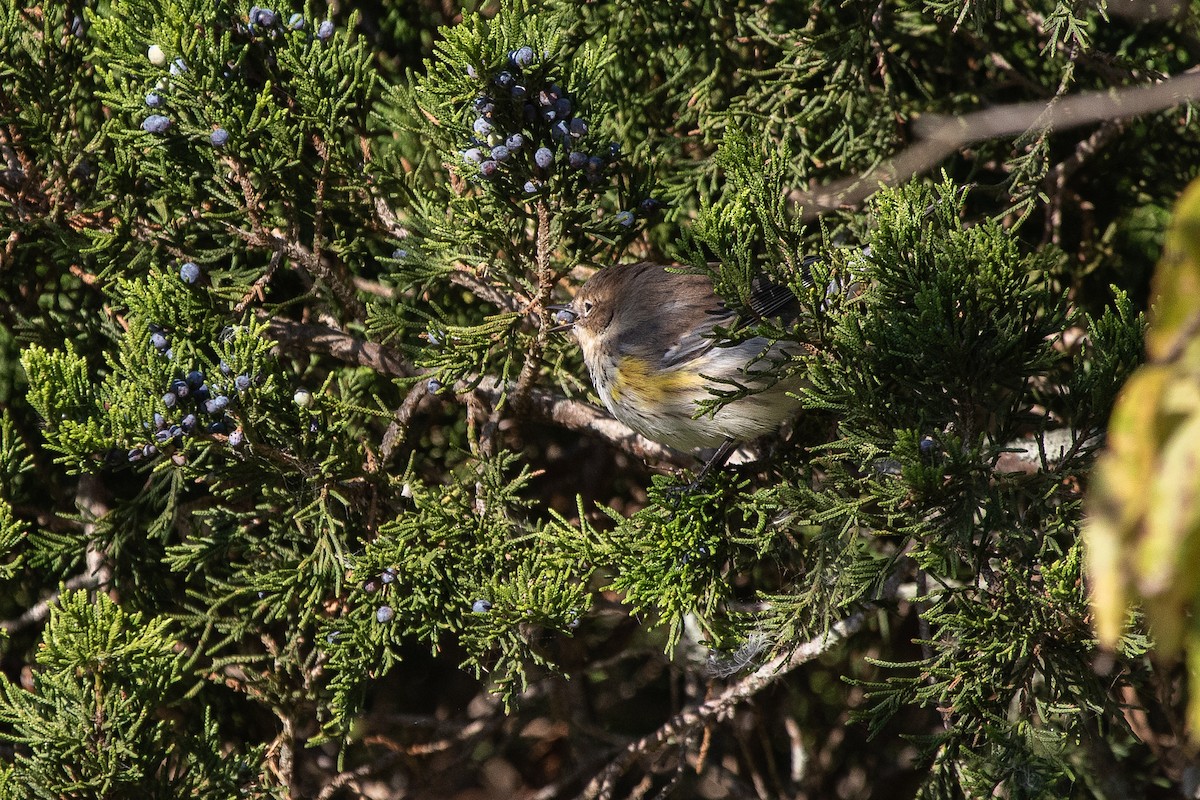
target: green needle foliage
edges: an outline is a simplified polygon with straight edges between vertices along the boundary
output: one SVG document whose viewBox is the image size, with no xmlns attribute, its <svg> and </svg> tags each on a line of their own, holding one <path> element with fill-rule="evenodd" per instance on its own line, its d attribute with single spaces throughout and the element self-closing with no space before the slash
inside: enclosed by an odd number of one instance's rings
<svg viewBox="0 0 1200 800">
<path fill-rule="evenodd" d="M 928 132 L 930 119 L 1026 102 L 1054 107 L 1078 93 L 1160 85 L 1198 61 L 1196 9 L 1146 19 L 1100 5 L 995 0 L 792 3 L 525 0 L 251 6 L 232 0 L 0 1 L 0 553 L 0 797 L 694 796 L 833 798 L 1150 798 L 1192 790 L 1179 670 L 1158 662 L 1136 616 L 1113 653 L 1095 643 L 1079 533 L 1092 464 L 1119 390 L 1140 361 L 1149 281 L 1174 201 L 1200 165 L 1200 136 L 1189 104 L 1073 128 L 1048 123 L 947 152 L 925 175 L 868 172 L 854 192 L 827 198 L 821 188 L 881 166 Z M 796 419 L 698 481 L 699 462 L 636 437 L 604 413 L 556 311 L 597 268 L 648 259 L 707 276 L 739 320 L 715 337 L 780 342 L 756 368 L 795 387 Z M 758 319 L 753 302 L 763 279 L 792 290 L 798 317 Z M 754 386 L 718 385 L 699 418 L 747 398 Z"/>
</svg>

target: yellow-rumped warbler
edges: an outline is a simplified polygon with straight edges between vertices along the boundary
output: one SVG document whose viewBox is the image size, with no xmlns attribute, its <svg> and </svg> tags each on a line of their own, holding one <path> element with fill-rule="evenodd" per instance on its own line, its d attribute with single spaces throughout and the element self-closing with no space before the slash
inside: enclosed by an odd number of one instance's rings
<svg viewBox="0 0 1200 800">
<path fill-rule="evenodd" d="M 798 410 L 799 404 L 791 395 L 802 383 L 795 377 L 776 382 L 766 374 L 773 361 L 790 355 L 783 345 L 758 336 L 730 344 L 714 337 L 714 326 L 734 327 L 738 316 L 720 300 L 707 276 L 671 271 L 662 264 L 644 262 L 605 267 L 590 278 L 567 305 L 555 307 L 559 325 L 570 330 L 578 340 L 596 392 L 615 418 L 651 440 L 683 450 L 722 447 L 713 462 L 724 459 L 734 443 L 744 442 L 774 431 Z M 795 314 L 796 298 L 787 288 L 759 280 L 754 282 L 750 309 L 761 317 Z M 729 391 L 739 386 L 760 390 L 719 407 L 714 414 L 697 417 L 699 402 L 716 398 L 712 390 Z"/>
</svg>

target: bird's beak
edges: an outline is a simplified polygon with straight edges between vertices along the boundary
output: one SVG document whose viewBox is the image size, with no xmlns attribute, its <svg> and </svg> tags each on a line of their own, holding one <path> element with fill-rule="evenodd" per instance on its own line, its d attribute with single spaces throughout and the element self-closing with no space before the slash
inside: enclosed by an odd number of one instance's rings
<svg viewBox="0 0 1200 800">
<path fill-rule="evenodd" d="M 576 321 L 577 315 L 569 305 L 550 305 L 546 307 L 551 311 L 555 312 L 554 319 L 558 324 L 549 329 L 551 333 L 567 331 L 572 328 Z"/>
</svg>

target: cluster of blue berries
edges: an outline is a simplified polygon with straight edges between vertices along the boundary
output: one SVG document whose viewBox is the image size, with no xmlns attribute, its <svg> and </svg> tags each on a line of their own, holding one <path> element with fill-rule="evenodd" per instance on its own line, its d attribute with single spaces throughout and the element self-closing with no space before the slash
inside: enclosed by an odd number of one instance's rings
<svg viewBox="0 0 1200 800">
<path fill-rule="evenodd" d="M 286 23 L 282 23 L 280 15 L 272 9 L 252 6 L 248 12 L 246 30 L 253 36 L 277 36 L 281 30 L 292 31 L 300 31 L 306 27 L 306 21 L 303 15 L 299 13 L 292 13 Z M 334 26 L 331 20 L 324 20 L 317 27 L 316 38 L 324 42 L 333 36 Z"/>
<path fill-rule="evenodd" d="M 246 24 L 237 24 L 239 30 L 253 37 L 274 37 L 285 31 L 302 31 L 306 26 L 306 20 L 302 14 L 294 12 L 284 24 L 279 13 L 271 9 L 254 6 L 248 11 Z M 172 118 L 165 113 L 167 104 L 163 92 L 170 86 L 167 78 L 158 81 L 155 89 L 145 95 L 145 106 L 155 113 L 148 114 L 141 123 L 142 129 L 149 133 L 161 135 L 166 133 L 173 125 Z M 224 127 L 217 127 L 208 136 L 209 143 L 215 148 L 221 149 L 229 142 L 230 134 Z M 161 67 L 167 65 L 167 57 L 160 45 L 154 44 L 147 49 L 147 58 L 155 66 Z M 331 38 L 335 31 L 333 21 L 324 20 L 317 27 L 314 37 L 323 42 Z M 175 58 L 168 67 L 169 76 L 178 76 L 188 72 L 188 66 L 182 58 Z"/>
<path fill-rule="evenodd" d="M 236 397 L 249 389 L 252 383 L 250 376 L 243 374 L 232 376 L 232 370 L 222 361 L 219 369 L 224 381 L 210 387 L 202 371 L 193 369 L 181 377 L 173 379 L 160 400 L 167 413 L 155 412 L 151 421 L 147 421 L 144 426 L 151 434 L 153 441 L 121 453 L 123 460 L 133 463 L 157 455 L 160 447 L 181 444 L 186 437 L 202 431 L 211 434 L 228 434 L 228 444 L 236 449 L 244 443 L 244 433 L 225 413 Z M 150 342 L 155 349 L 169 358 L 173 357 L 169 342 L 161 326 L 151 326 Z M 232 385 L 224 383 L 232 377 Z"/>
<path fill-rule="evenodd" d="M 377 575 L 364 581 L 361 589 L 368 594 L 375 594 L 385 590 L 395 582 L 398 573 L 394 568 L 388 567 Z M 376 608 L 375 617 L 378 622 L 383 623 L 390 622 L 394 617 L 394 611 L 392 607 L 386 604 L 381 604 Z"/>
<path fill-rule="evenodd" d="M 473 137 L 460 155 L 466 162 L 476 165 L 481 180 L 503 185 L 514 193 L 529 196 L 538 194 L 553 175 L 568 173 L 582 176 L 587 183 L 594 185 L 601 181 L 607 168 L 621 157 L 619 145 L 611 143 L 589 152 L 589 123 L 578 114 L 575 102 L 561 86 L 546 79 L 538 68 L 538 59 L 532 47 L 522 46 L 510 52 L 506 64 L 487 80 L 487 85 L 473 101 Z M 468 68 L 469 76 L 479 78 L 475 69 Z"/>
</svg>

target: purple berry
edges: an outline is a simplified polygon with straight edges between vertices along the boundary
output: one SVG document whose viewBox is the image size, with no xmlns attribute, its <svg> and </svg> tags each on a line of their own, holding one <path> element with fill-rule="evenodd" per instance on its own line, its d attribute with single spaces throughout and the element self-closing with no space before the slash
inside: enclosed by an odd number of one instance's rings
<svg viewBox="0 0 1200 800">
<path fill-rule="evenodd" d="M 627 210 L 618 213 L 615 218 L 618 225 L 629 228 L 634 222 L 634 214 Z"/>
<path fill-rule="evenodd" d="M 516 100 L 521 100 L 525 98 L 527 94 L 527 88 L 519 84 L 514 84 L 510 90 L 511 97 Z"/>
<path fill-rule="evenodd" d="M 186 382 L 179 379 L 175 379 L 170 384 L 169 389 L 176 397 L 181 399 L 185 397 L 189 394 L 189 388 Z"/>
<path fill-rule="evenodd" d="M 194 284 L 199 280 L 201 273 L 199 266 L 193 262 L 184 262 L 180 269 L 180 277 L 183 282 L 190 285 Z"/>
<path fill-rule="evenodd" d="M 644 214 L 649 214 L 655 212 L 663 206 L 662 202 L 652 197 L 649 197 L 642 200 L 639 204 L 639 211 Z"/>
<path fill-rule="evenodd" d="M 477 114 L 486 116 L 491 114 L 494 110 L 494 104 L 490 97 L 480 95 L 473 102 L 473 106 Z"/>
<path fill-rule="evenodd" d="M 390 584 L 394 582 L 397 576 L 397 571 L 393 568 L 390 567 L 383 570 L 379 579 L 385 584 Z"/>
<path fill-rule="evenodd" d="M 480 164 L 480 174 L 486 179 L 490 179 L 494 177 L 499 167 L 498 163 L 494 160 L 488 159 Z"/>
<path fill-rule="evenodd" d="M 482 137 L 486 137 L 494 131 L 494 127 L 490 121 L 483 117 L 478 117 L 473 124 L 473 129 L 476 134 Z"/>
<path fill-rule="evenodd" d="M 218 420 L 208 425 L 207 430 L 209 434 L 226 434 L 227 428 L 223 420 Z"/>
<path fill-rule="evenodd" d="M 560 141 L 569 136 L 569 129 L 566 122 L 560 121 L 551 128 L 550 133 L 552 140 L 556 141 Z"/>
<path fill-rule="evenodd" d="M 217 128 L 211 133 L 209 138 L 212 145 L 219 148 L 224 146 L 228 142 L 229 134 L 227 130 L 223 128 Z"/>
<path fill-rule="evenodd" d="M 219 364 L 219 370 L 221 374 L 226 376 L 230 375 L 232 371 L 228 364 L 222 359 Z"/>
<path fill-rule="evenodd" d="M 197 420 L 194 414 L 189 414 L 183 418 L 180 423 L 180 427 L 186 432 L 190 433 L 195 427 Z"/>
<path fill-rule="evenodd" d="M 498 145 L 491 150 L 491 158 L 496 161 L 504 161 L 508 159 L 510 155 L 510 152 L 508 147 L 504 145 Z"/>
<path fill-rule="evenodd" d="M 241 446 L 244 442 L 244 432 L 239 428 L 230 433 L 229 436 L 228 442 L 230 446 L 236 448 Z"/>
<path fill-rule="evenodd" d="M 391 621 L 394 617 L 394 611 L 390 606 L 382 605 L 376 611 L 375 615 L 377 622 L 384 623 Z"/>
<path fill-rule="evenodd" d="M 530 181 L 526 181 L 523 187 L 524 192 L 528 194 L 535 194 L 538 190 L 538 186 L 531 179 Z"/>
<path fill-rule="evenodd" d="M 504 145 L 511 151 L 519 150 L 523 146 L 525 141 L 523 136 L 518 133 L 508 137 Z"/>
<path fill-rule="evenodd" d="M 169 68 L 169 74 L 175 77 L 189 71 L 185 62 L 182 58 L 176 58 Z"/>
<path fill-rule="evenodd" d="M 568 157 L 568 165 L 573 169 L 579 169 L 583 167 L 587 164 L 588 160 L 587 154 L 581 151 L 572 151 Z"/>
<path fill-rule="evenodd" d="M 234 382 L 235 388 L 239 391 L 245 391 L 249 388 L 251 381 L 249 377 L 245 374 L 241 374 L 236 377 Z"/>
<path fill-rule="evenodd" d="M 178 398 L 174 393 L 170 392 L 164 394 L 161 399 L 165 407 L 169 409 L 175 406 Z"/>
<path fill-rule="evenodd" d="M 555 110 L 559 118 L 564 118 L 570 115 L 573 107 L 571 101 L 565 97 L 559 97 L 555 102 Z"/>
<path fill-rule="evenodd" d="M 481 614 L 489 612 L 492 608 L 492 603 L 486 600 L 481 599 L 473 602 L 472 607 L 472 613 Z"/>
<path fill-rule="evenodd" d="M 462 153 L 464 159 L 469 162 L 477 164 L 481 163 L 484 159 L 482 150 L 479 148 L 469 148 Z"/>
<path fill-rule="evenodd" d="M 380 589 L 379 583 L 375 580 L 371 579 L 364 582 L 362 586 L 363 591 L 370 593 L 376 593 Z"/>
<path fill-rule="evenodd" d="M 204 382 L 204 376 L 202 372 L 198 370 L 193 370 L 188 372 L 185 379 L 190 389 L 198 389 Z"/>
<path fill-rule="evenodd" d="M 541 147 L 535 152 L 534 157 L 535 162 L 538 167 L 544 169 L 548 169 L 552 166 L 554 158 L 553 153 L 549 148 Z"/>
<path fill-rule="evenodd" d="M 403 248 L 396 248 L 393 252 L 391 257 L 395 260 L 405 260 L 408 256 L 408 251 Z"/>
<path fill-rule="evenodd" d="M 429 393 L 434 394 L 438 393 L 443 387 L 440 381 L 436 379 L 430 379 L 427 384 L 427 389 Z"/>
<path fill-rule="evenodd" d="M 153 457 L 159 453 L 158 449 L 155 445 L 151 444 L 147 444 L 142 448 L 143 456 L 147 458 Z"/>
<path fill-rule="evenodd" d="M 159 431 L 155 433 L 154 437 L 157 442 L 161 444 L 167 442 L 171 438 L 171 434 L 168 430 L 164 429 Z"/>
<path fill-rule="evenodd" d="M 605 165 L 604 159 L 598 156 L 592 156 L 588 159 L 587 166 L 586 164 L 588 170 L 594 172 L 599 172 Z"/>
<path fill-rule="evenodd" d="M 575 138 L 580 138 L 587 134 L 588 128 L 586 121 L 581 118 L 577 117 L 570 120 L 568 127 L 570 135 Z"/>
<path fill-rule="evenodd" d="M 161 429 L 165 424 L 165 418 L 158 412 L 154 412 L 153 417 L 153 421 L 155 429 Z"/>
<path fill-rule="evenodd" d="M 334 25 L 332 21 L 328 20 L 324 20 L 319 24 L 317 31 L 317 38 L 322 41 L 326 41 L 332 37 L 334 33 Z"/>
<path fill-rule="evenodd" d="M 514 82 L 514 79 L 511 73 L 507 71 L 502 71 L 495 77 L 494 81 L 500 88 L 508 88 L 512 86 Z"/>
<path fill-rule="evenodd" d="M 168 339 L 160 333 L 155 333 L 150 336 L 150 341 L 152 345 L 156 350 L 161 351 L 165 350 L 169 346 Z"/>
<path fill-rule="evenodd" d="M 165 116 L 157 114 L 153 114 L 145 118 L 141 126 L 144 131 L 151 133 L 159 134 L 163 133 L 171 127 L 171 120 Z"/>
<path fill-rule="evenodd" d="M 141 460 L 143 456 L 142 448 L 133 448 L 128 451 L 127 456 L 127 460 L 130 462 L 135 462 Z"/>
<path fill-rule="evenodd" d="M 270 9 L 259 9 L 257 17 L 251 20 L 266 28 L 272 27 L 278 22 L 278 14 L 274 11 Z"/>
<path fill-rule="evenodd" d="M 145 95 L 145 105 L 151 108 L 158 108 L 164 105 L 164 101 L 160 94 L 153 92 L 151 92 Z"/>
<path fill-rule="evenodd" d="M 288 21 L 287 27 L 292 30 L 299 30 L 303 29 L 305 22 L 303 15 L 299 13 L 293 13 L 290 17 Z"/>
</svg>

